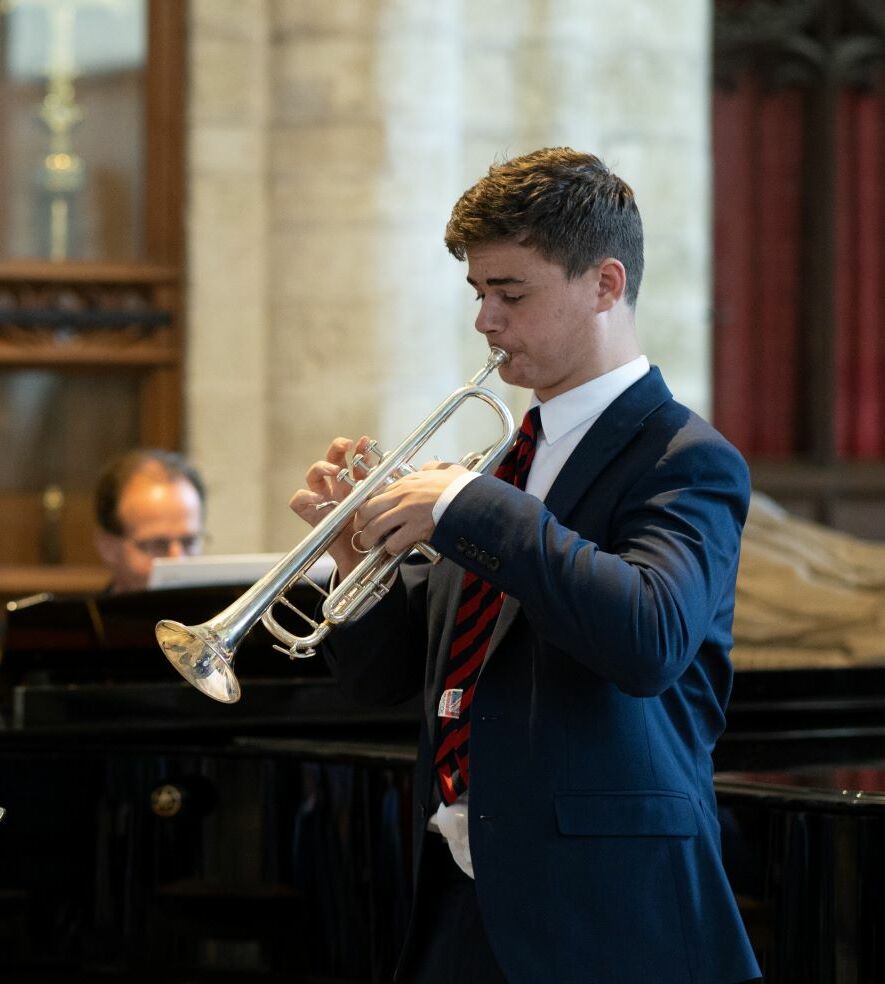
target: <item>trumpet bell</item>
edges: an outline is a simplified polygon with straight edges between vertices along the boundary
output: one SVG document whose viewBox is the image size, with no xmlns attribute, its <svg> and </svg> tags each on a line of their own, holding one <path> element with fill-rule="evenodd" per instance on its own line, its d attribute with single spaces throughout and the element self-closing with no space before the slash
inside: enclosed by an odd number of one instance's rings
<svg viewBox="0 0 885 984">
<path fill-rule="evenodd" d="M 239 683 L 232 667 L 233 656 L 213 633 L 203 625 L 187 626 L 173 620 L 162 620 L 157 624 L 155 632 L 158 643 L 169 661 L 187 682 L 208 696 L 222 703 L 235 703 L 240 699 L 241 691 Z"/>
</svg>

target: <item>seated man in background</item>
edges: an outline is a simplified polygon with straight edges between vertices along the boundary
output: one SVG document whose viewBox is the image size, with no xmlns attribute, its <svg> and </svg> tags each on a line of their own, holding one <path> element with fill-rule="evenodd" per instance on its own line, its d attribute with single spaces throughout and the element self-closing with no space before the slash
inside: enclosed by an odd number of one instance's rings
<svg viewBox="0 0 885 984">
<path fill-rule="evenodd" d="M 107 589 L 111 594 L 146 589 L 154 558 L 201 554 L 204 536 L 205 486 L 196 468 L 182 454 L 160 449 L 137 449 L 112 459 L 103 468 L 96 487 L 95 506 L 98 527 L 95 542 L 100 556 L 111 572 L 111 580 Z"/>
</svg>

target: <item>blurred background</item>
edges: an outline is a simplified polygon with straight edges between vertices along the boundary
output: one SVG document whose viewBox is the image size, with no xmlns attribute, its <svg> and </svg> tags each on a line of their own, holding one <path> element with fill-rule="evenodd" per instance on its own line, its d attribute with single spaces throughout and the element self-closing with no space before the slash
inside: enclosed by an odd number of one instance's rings
<svg viewBox="0 0 885 984">
<path fill-rule="evenodd" d="M 885 10 L 877 0 L 445 0 L 1 0 L 0 5 L 0 595 L 88 590 L 103 581 L 92 543 L 91 494 L 98 468 L 111 454 L 138 444 L 184 449 L 203 471 L 209 488 L 208 528 L 217 553 L 287 550 L 303 533 L 286 500 L 333 435 L 371 433 L 390 446 L 484 362 L 485 342 L 473 331 L 474 295 L 441 241 L 451 205 L 493 162 L 546 145 L 568 145 L 597 153 L 635 189 L 647 230 L 646 274 L 637 308 L 641 338 L 678 397 L 715 422 L 751 462 L 754 485 L 803 517 L 866 537 L 885 538 L 883 242 Z M 457 455 L 471 448 L 473 424 L 461 423 L 442 452 Z M 526 395 L 510 391 L 506 397 L 521 414 Z"/>
</svg>

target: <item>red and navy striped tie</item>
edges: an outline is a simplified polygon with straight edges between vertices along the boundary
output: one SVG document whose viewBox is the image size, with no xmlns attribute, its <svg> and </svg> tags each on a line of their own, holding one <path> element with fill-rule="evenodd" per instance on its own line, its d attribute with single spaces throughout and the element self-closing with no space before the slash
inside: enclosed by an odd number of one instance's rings
<svg viewBox="0 0 885 984">
<path fill-rule="evenodd" d="M 435 761 L 442 798 L 446 804 L 451 804 L 467 789 L 469 782 L 469 760 L 470 708 L 475 687 L 504 598 L 503 594 L 477 575 L 468 571 L 464 575 L 460 602 L 456 618 L 443 695 L 440 702 L 441 722 Z M 525 415 L 517 439 L 496 471 L 495 476 L 524 490 L 535 451 L 540 422 L 540 406 L 535 406 Z"/>
</svg>

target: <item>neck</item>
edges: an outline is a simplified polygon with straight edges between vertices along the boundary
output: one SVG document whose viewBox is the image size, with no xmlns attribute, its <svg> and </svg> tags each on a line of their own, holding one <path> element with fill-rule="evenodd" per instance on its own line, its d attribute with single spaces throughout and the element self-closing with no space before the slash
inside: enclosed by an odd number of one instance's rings
<svg viewBox="0 0 885 984">
<path fill-rule="evenodd" d="M 621 304 L 599 316 L 597 323 L 596 355 L 593 375 L 587 378 L 595 378 L 605 374 L 639 357 L 642 353 L 636 331 L 632 309 Z"/>
</svg>

